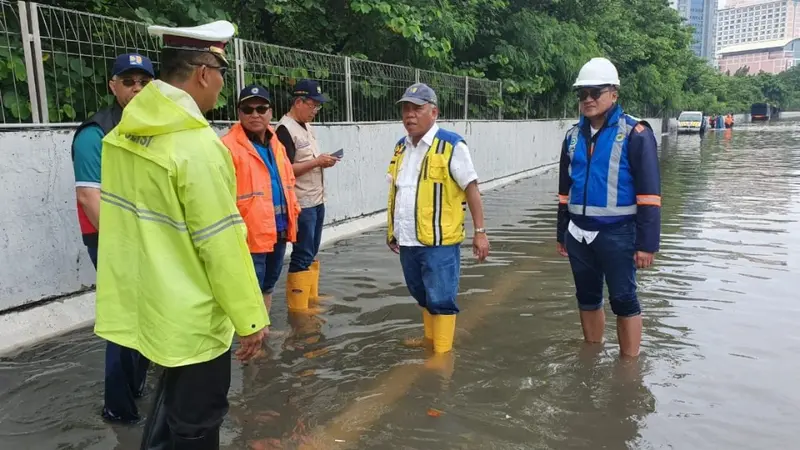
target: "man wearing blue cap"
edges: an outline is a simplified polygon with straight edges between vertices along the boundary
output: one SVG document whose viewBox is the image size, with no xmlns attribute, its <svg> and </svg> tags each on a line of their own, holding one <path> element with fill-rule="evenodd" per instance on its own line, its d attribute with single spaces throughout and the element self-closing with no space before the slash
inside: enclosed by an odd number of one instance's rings
<svg viewBox="0 0 800 450">
<path fill-rule="evenodd" d="M 115 59 L 108 87 L 116 99 L 113 104 L 100 110 L 80 125 L 76 131 L 72 144 L 73 165 L 76 185 L 77 208 L 81 233 L 92 263 L 97 268 L 98 234 L 99 229 L 101 154 L 102 140 L 120 121 L 123 108 L 155 77 L 152 63 L 147 57 L 135 53 L 121 54 Z M 134 350 L 123 347 L 109 341 L 106 348 L 105 371 L 105 403 L 102 414 L 105 419 L 118 422 L 137 422 L 140 417 L 134 400 L 142 395 L 149 361 Z"/>
<path fill-rule="evenodd" d="M 324 177 L 323 170 L 333 166 L 341 159 L 334 156 L 320 152 L 314 132 L 310 124 L 327 99 L 322 93 L 319 83 L 313 80 L 302 80 L 296 84 L 292 93 L 293 99 L 291 110 L 279 120 L 276 134 L 285 148 L 296 178 L 295 190 L 299 204 L 302 209 L 298 219 L 297 230 L 297 240 L 293 247 L 287 280 L 287 298 L 290 309 L 296 312 L 315 310 L 309 308 L 309 303 L 319 300 L 318 289 L 320 267 L 316 257 L 320 247 L 325 212 Z"/>
<path fill-rule="evenodd" d="M 474 168 L 465 140 L 457 134 L 440 128 L 436 123 L 439 113 L 436 92 L 423 82 L 408 87 L 401 99 L 403 124 L 408 134 L 397 142 L 387 173 L 389 185 L 387 243 L 392 251 L 399 253 L 402 270 L 409 291 L 422 309 L 423 316 L 425 344 L 441 355 L 452 349 L 458 307 L 456 303 L 460 274 L 460 244 L 465 238 L 465 211 L 468 204 L 473 220 L 473 253 L 480 262 L 488 256 L 489 246 L 484 225 L 482 201 L 478 186 L 478 176 Z"/>
<path fill-rule="evenodd" d="M 262 292 L 266 309 L 270 311 L 273 290 L 281 274 L 287 242 L 296 242 L 297 221 L 300 210 L 294 191 L 295 178 L 291 164 L 282 145 L 270 124 L 272 116 L 271 98 L 267 89 L 258 85 L 245 86 L 239 95 L 238 110 L 239 120 L 221 140 L 231 153 L 236 175 L 237 189 L 237 206 L 247 228 L 247 241 L 252 257 L 257 279 Z"/>
</svg>

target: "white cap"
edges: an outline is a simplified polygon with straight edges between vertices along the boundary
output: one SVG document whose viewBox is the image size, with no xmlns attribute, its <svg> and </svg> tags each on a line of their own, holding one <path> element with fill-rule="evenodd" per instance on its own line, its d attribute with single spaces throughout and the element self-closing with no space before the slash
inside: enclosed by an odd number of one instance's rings
<svg viewBox="0 0 800 450">
<path fill-rule="evenodd" d="M 619 86 L 620 82 L 617 70 L 611 61 L 605 58 L 597 57 L 584 64 L 580 71 L 576 81 L 572 87 L 598 86 L 609 85 Z"/>
<path fill-rule="evenodd" d="M 198 26 L 192 27 L 180 27 L 150 26 L 147 28 L 150 35 L 163 37 L 164 43 L 164 48 L 208 52 L 212 53 L 218 57 L 227 64 L 224 48 L 227 43 L 235 33 L 235 28 L 232 23 L 222 20 Z"/>
</svg>

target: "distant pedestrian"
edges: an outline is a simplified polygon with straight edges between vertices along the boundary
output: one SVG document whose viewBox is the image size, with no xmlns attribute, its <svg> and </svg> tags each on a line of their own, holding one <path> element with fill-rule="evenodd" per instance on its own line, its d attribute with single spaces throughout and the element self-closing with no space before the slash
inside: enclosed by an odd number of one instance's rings
<svg viewBox="0 0 800 450">
<path fill-rule="evenodd" d="M 152 62 L 145 56 L 133 52 L 117 56 L 112 67 L 109 88 L 115 98 L 112 105 L 101 109 L 81 124 L 76 131 L 72 143 L 73 166 L 76 183 L 77 210 L 82 237 L 93 265 L 97 268 L 97 263 L 101 190 L 101 156 L 102 140 L 120 121 L 123 109 L 154 77 Z M 143 395 L 149 361 L 135 350 L 107 341 L 105 361 L 104 405 L 101 416 L 112 422 L 133 423 L 141 420 L 135 400 Z"/>
<path fill-rule="evenodd" d="M 635 356 L 639 355 L 642 329 L 641 307 L 636 292 L 636 269 L 649 268 L 659 247 L 661 198 L 659 163 L 655 136 L 649 124 L 629 116 L 616 104 L 620 82 L 616 68 L 606 58 L 594 58 L 582 67 L 574 85 L 580 102 L 581 116 L 579 122 L 568 131 L 562 145 L 560 162 L 557 249 L 561 255 L 570 258 L 585 342 L 598 343 L 603 341 L 605 321 L 603 307 L 604 279 L 608 287 L 611 309 L 617 317 L 617 333 L 622 356 Z"/>
</svg>

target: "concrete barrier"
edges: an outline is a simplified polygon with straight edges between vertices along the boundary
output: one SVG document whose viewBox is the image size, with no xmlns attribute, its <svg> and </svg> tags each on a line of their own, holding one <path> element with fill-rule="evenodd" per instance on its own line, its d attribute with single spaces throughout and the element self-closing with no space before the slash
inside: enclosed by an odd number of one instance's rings
<svg viewBox="0 0 800 450">
<path fill-rule="evenodd" d="M 76 211 L 70 145 L 74 129 L 45 129 L 0 132 L 0 195 L 4 209 L 0 222 L 0 353 L 92 322 L 94 311 L 92 289 L 96 275 L 79 236 Z M 343 148 L 345 152 L 343 162 L 326 172 L 327 193 L 325 243 L 383 224 L 387 188 L 385 174 L 394 144 L 405 133 L 400 122 L 320 125 L 316 127 L 323 151 L 330 152 Z M 557 162 L 562 138 L 574 119 L 553 121 L 490 121 L 444 122 L 439 125 L 464 135 L 468 144 L 484 190 L 531 175 Z M 656 131 L 661 129 L 661 119 L 647 119 Z"/>
</svg>

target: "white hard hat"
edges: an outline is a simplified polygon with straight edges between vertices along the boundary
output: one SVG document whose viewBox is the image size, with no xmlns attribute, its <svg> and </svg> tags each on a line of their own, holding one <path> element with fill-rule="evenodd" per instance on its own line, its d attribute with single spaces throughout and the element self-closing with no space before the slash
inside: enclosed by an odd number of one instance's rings
<svg viewBox="0 0 800 450">
<path fill-rule="evenodd" d="M 605 58 L 599 57 L 595 57 L 582 66 L 576 81 L 572 87 L 596 86 L 609 85 L 619 86 L 620 82 L 617 70 L 611 61 Z"/>
</svg>

